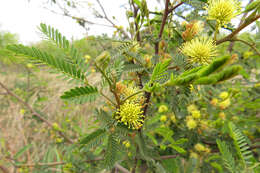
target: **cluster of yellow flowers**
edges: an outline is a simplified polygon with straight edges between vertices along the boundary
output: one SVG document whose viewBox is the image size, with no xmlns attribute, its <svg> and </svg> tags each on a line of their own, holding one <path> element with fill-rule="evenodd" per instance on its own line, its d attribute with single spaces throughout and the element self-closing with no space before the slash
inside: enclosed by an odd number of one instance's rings
<svg viewBox="0 0 260 173">
<path fill-rule="evenodd" d="M 188 112 L 192 115 L 187 116 L 186 119 L 186 124 L 188 128 L 189 129 L 193 129 L 197 127 L 197 125 L 198 125 L 196 120 L 194 119 L 199 119 L 201 116 L 200 112 L 194 104 L 193 104 L 187 107 Z"/>
<path fill-rule="evenodd" d="M 219 106 L 221 110 L 222 109 L 223 110 L 230 106 L 231 102 L 229 97 L 229 93 L 227 92 L 221 92 L 219 96 L 220 100 L 221 99 L 220 103 L 219 100 L 217 98 L 213 98 L 210 103 L 214 106 Z"/>
<path fill-rule="evenodd" d="M 192 104 L 187 107 L 187 109 L 189 114 L 186 118 L 186 126 L 187 126 L 189 130 L 197 128 L 199 125 L 199 129 L 197 130 L 204 130 L 208 129 L 209 125 L 209 121 L 207 120 L 202 118 L 201 113 L 194 104 Z"/>
<path fill-rule="evenodd" d="M 207 36 L 201 36 L 193 38 L 197 35 L 203 30 L 203 23 L 198 21 L 196 22 L 192 22 L 189 24 L 185 24 L 186 29 L 182 35 L 183 39 L 188 42 L 186 42 L 180 47 L 180 51 L 186 56 L 188 57 L 188 61 L 191 63 L 203 64 L 207 64 L 211 62 L 213 58 L 217 56 L 217 47 L 215 41 L 211 38 Z M 219 29 L 219 27 L 224 26 L 229 23 L 235 17 L 240 14 L 241 8 L 241 3 L 237 0 L 209 0 L 207 5 L 205 8 L 207 11 L 209 20 L 217 20 L 217 32 Z"/>
<path fill-rule="evenodd" d="M 194 146 L 195 150 L 199 152 L 203 152 L 210 153 L 211 149 L 210 151 L 210 148 L 206 147 L 202 144 L 199 143 Z"/>
</svg>

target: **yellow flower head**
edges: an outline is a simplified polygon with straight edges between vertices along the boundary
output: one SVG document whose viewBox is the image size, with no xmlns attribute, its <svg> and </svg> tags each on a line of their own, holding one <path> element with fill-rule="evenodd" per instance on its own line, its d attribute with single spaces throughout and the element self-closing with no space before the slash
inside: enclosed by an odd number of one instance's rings
<svg viewBox="0 0 260 173">
<path fill-rule="evenodd" d="M 215 56 L 217 55 L 217 51 L 216 48 L 217 48 L 216 44 L 213 40 L 213 39 L 206 36 L 200 36 L 202 37 L 197 37 L 193 39 L 190 41 L 186 42 L 180 47 L 180 51 L 186 56 L 188 57 L 188 61 L 192 62 L 190 63 L 206 64 L 210 63 Z"/>
<path fill-rule="evenodd" d="M 210 102 L 210 104 L 213 104 L 211 105 L 216 106 L 218 103 L 218 99 L 217 98 L 213 98 Z"/>
<path fill-rule="evenodd" d="M 162 115 L 160 118 L 161 123 L 162 122 L 166 122 L 167 120 L 167 116 L 166 115 Z"/>
<path fill-rule="evenodd" d="M 119 122 L 123 123 L 129 127 L 127 128 L 134 129 L 138 129 L 142 126 L 144 121 L 143 120 L 144 116 L 143 114 L 142 107 L 140 104 L 131 102 L 129 101 L 127 101 L 123 104 L 122 104 L 116 113 L 115 119 Z"/>
<path fill-rule="evenodd" d="M 229 95 L 228 92 L 221 92 L 219 96 L 221 99 L 225 100 L 228 96 Z"/>
<path fill-rule="evenodd" d="M 139 88 L 132 86 L 127 87 L 123 88 L 122 93 L 122 94 L 124 97 L 125 98 L 126 98 L 134 94 L 139 91 Z M 130 101 L 136 102 L 140 102 L 140 101 L 142 97 L 142 93 L 140 93 L 138 94 L 133 96 L 128 99 Z"/>
<path fill-rule="evenodd" d="M 219 105 L 222 110 L 225 109 L 230 106 L 231 103 L 229 98 L 219 103 Z"/>
<path fill-rule="evenodd" d="M 176 117 L 174 113 L 173 112 L 170 116 L 171 121 L 174 123 L 176 123 L 177 122 Z"/>
<path fill-rule="evenodd" d="M 200 111 L 196 110 L 195 110 L 191 112 L 193 118 L 197 119 L 201 117 Z"/>
<path fill-rule="evenodd" d="M 161 105 L 160 107 L 159 105 L 158 112 L 160 113 L 167 112 L 168 111 L 168 107 L 165 105 Z"/>
<path fill-rule="evenodd" d="M 225 120 L 226 116 L 224 112 L 220 112 L 219 115 L 220 118 L 224 120 Z"/>
<path fill-rule="evenodd" d="M 197 152 L 202 152 L 206 150 L 206 147 L 199 143 L 194 146 L 195 150 L 199 151 Z"/>
<path fill-rule="evenodd" d="M 209 4 L 205 7 L 208 13 L 208 19 L 211 20 L 216 20 L 219 25 L 219 27 L 227 24 L 230 23 L 231 19 L 235 18 L 241 11 L 241 3 L 237 0 L 209 0 L 208 3 Z"/>
<path fill-rule="evenodd" d="M 193 104 L 189 105 L 187 108 L 188 112 L 192 113 L 190 112 L 197 110 L 197 107 Z"/>
<path fill-rule="evenodd" d="M 190 118 L 188 119 L 187 120 L 186 124 L 188 128 L 189 129 L 193 129 L 197 127 L 197 123 L 194 119 Z"/>
<path fill-rule="evenodd" d="M 123 146 L 124 144 L 126 148 L 129 148 L 131 145 L 129 141 L 127 140 L 125 141 L 123 141 Z"/>
</svg>

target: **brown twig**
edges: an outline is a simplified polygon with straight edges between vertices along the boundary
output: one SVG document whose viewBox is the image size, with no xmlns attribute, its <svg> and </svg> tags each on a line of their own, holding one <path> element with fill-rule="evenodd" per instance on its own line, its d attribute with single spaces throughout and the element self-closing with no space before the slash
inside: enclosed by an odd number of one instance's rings
<svg viewBox="0 0 260 173">
<path fill-rule="evenodd" d="M 30 112 L 35 116 L 41 120 L 41 121 L 46 123 L 49 127 L 53 127 L 52 123 L 46 119 L 44 118 L 38 113 L 27 103 L 14 93 L 10 90 L 2 83 L 0 81 L 0 86 L 4 89 L 5 89 L 8 94 L 15 98 L 26 107 L 27 107 Z M 59 135 L 63 137 L 66 141 L 72 144 L 73 142 L 74 144 L 73 140 L 66 136 L 63 132 L 59 131 L 58 130 Z"/>
<path fill-rule="evenodd" d="M 3 166 L 0 165 L 0 170 L 4 173 L 9 173 L 9 170 Z"/>
<path fill-rule="evenodd" d="M 239 39 L 235 38 L 231 39 L 226 41 L 233 41 L 231 42 L 236 41 L 241 42 L 251 47 L 258 55 L 259 57 L 260 55 L 260 51 L 253 45 L 255 44 L 251 44 L 244 40 Z"/>
<path fill-rule="evenodd" d="M 118 28 L 116 24 L 111 20 L 109 18 L 107 15 L 103 6 L 100 2 L 99 0 L 96 0 L 100 7 L 104 15 L 104 16 L 101 17 L 103 18 L 109 22 L 112 26 L 120 31 L 125 37 L 129 39 L 129 37 L 127 33 L 122 28 Z"/>
<path fill-rule="evenodd" d="M 49 166 L 47 167 L 62 165 L 66 164 L 66 162 L 52 162 L 50 163 L 44 163 L 28 164 L 22 164 L 16 165 L 14 166 L 18 168 L 21 167 L 30 167 L 45 166 Z M 116 163 L 115 166 L 115 168 L 119 170 L 123 173 L 130 173 L 130 171 L 129 171 L 125 168 L 120 165 L 121 164 Z M 95 158 L 97 159 L 93 159 L 84 161 L 84 163 L 91 163 L 97 161 L 103 160 L 103 158 Z M 6 173 L 8 173 L 7 171 Z"/>
<path fill-rule="evenodd" d="M 254 22 L 260 18 L 260 14 L 258 15 L 257 15 L 249 21 L 246 21 L 235 30 L 230 34 L 223 38 L 217 41 L 216 44 L 218 45 L 224 42 L 228 41 L 232 39 L 242 30 L 246 27 L 250 25 L 250 24 Z"/>
<path fill-rule="evenodd" d="M 246 17 L 248 14 L 248 12 L 247 12 L 245 13 L 244 13 L 238 25 L 239 27 L 243 22 L 243 21 Z M 233 40 L 232 42 L 230 42 L 228 49 L 229 52 L 232 52 L 234 44 Z M 251 0 L 247 3 L 249 4 L 253 2 L 253 0 Z"/>
</svg>

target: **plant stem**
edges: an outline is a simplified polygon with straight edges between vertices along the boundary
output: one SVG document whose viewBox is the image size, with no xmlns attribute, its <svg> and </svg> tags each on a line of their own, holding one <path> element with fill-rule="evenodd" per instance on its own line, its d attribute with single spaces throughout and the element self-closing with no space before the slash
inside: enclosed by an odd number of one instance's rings
<svg viewBox="0 0 260 173">
<path fill-rule="evenodd" d="M 104 94 L 102 93 L 104 92 L 100 91 L 100 94 L 112 104 L 115 106 L 117 106 L 117 104 L 115 103 L 108 97 Z"/>
<path fill-rule="evenodd" d="M 244 20 L 246 21 L 242 24 L 235 30 L 230 34 L 223 38 L 217 41 L 216 44 L 218 45 L 224 42 L 228 41 L 233 38 L 235 38 L 233 37 L 239 33 L 239 32 L 252 23 L 260 18 L 260 14 L 258 15 L 257 15 L 254 17 L 249 21 Z M 248 18 L 252 17 L 252 13 Z"/>
<path fill-rule="evenodd" d="M 127 100 L 134 96 L 146 91 L 142 90 L 139 90 L 141 91 L 138 91 L 135 93 L 127 97 L 123 100 L 120 102 L 123 103 Z"/>
</svg>

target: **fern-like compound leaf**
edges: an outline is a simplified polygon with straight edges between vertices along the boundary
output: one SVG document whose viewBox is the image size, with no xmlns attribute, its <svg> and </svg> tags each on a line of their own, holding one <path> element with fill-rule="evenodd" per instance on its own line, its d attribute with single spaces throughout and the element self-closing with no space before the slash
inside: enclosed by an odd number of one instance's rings
<svg viewBox="0 0 260 173">
<path fill-rule="evenodd" d="M 117 152 L 119 152 L 119 148 L 120 148 L 119 144 L 115 135 L 111 134 L 110 135 L 108 138 L 108 143 L 106 148 L 105 157 L 105 165 L 108 169 L 112 169 L 113 168 L 117 158 Z"/>
<path fill-rule="evenodd" d="M 165 78 L 165 76 L 167 73 L 168 67 L 170 64 L 171 60 L 169 60 L 171 59 L 167 60 L 163 62 L 161 62 L 157 64 L 156 65 L 153 70 L 152 76 L 151 77 L 151 81 L 154 82 L 155 82 L 164 78 Z"/>
<path fill-rule="evenodd" d="M 89 134 L 80 140 L 79 144 L 81 145 L 81 148 L 85 147 L 92 148 L 96 146 L 101 143 L 104 139 L 106 135 L 106 131 L 103 129 L 99 129 L 95 131 L 90 134 Z"/>
<path fill-rule="evenodd" d="M 85 74 L 79 69 L 78 69 L 76 65 L 68 62 L 64 59 L 58 58 L 56 58 L 49 54 L 45 52 L 43 52 L 38 49 L 33 47 L 31 48 L 26 46 L 20 45 L 10 45 L 6 48 L 18 54 L 21 54 L 27 56 L 32 60 L 38 63 L 46 64 L 47 65 L 56 70 L 61 72 L 70 78 L 80 80 L 84 82 L 85 80 Z"/>
<path fill-rule="evenodd" d="M 252 159 L 254 158 L 251 150 L 250 149 L 249 145 L 246 138 L 240 130 L 231 122 L 229 122 L 229 133 L 232 138 L 233 138 L 234 144 L 239 156 L 241 159 L 243 163 L 244 167 L 247 167 L 252 165 Z"/>
<path fill-rule="evenodd" d="M 70 100 L 77 103 L 83 104 L 83 103 L 95 101 L 98 95 L 98 89 L 95 87 L 90 86 L 87 86 L 83 87 L 77 87 L 65 92 L 61 97 L 63 99 Z"/>
<path fill-rule="evenodd" d="M 49 39 L 55 42 L 60 48 L 69 49 L 69 42 L 66 38 L 66 37 L 61 34 L 57 29 L 55 29 L 49 25 L 47 26 L 46 24 L 42 23 L 40 25 L 40 29 L 42 33 L 48 37 L 48 39 Z"/>
<path fill-rule="evenodd" d="M 226 169 L 230 171 L 228 172 L 235 173 L 235 162 L 234 158 L 227 145 L 225 142 L 218 139 L 216 140 L 218 141 L 216 141 L 222 157 L 222 160 Z"/>
</svg>

